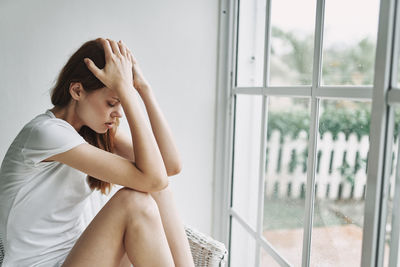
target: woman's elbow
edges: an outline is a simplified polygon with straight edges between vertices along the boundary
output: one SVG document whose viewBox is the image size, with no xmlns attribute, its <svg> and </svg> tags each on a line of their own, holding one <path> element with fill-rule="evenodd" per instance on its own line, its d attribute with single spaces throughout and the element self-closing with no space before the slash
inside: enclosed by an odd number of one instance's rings
<svg viewBox="0 0 400 267">
<path fill-rule="evenodd" d="M 178 164 L 174 165 L 174 167 L 170 168 L 167 169 L 167 176 L 172 176 L 176 175 L 180 173 L 182 169 L 182 165 L 181 164 Z"/>
<path fill-rule="evenodd" d="M 164 189 L 168 186 L 169 182 L 168 176 L 166 175 L 164 175 L 157 178 L 153 179 L 154 181 L 152 187 L 152 192 L 156 192 L 160 191 Z"/>
</svg>

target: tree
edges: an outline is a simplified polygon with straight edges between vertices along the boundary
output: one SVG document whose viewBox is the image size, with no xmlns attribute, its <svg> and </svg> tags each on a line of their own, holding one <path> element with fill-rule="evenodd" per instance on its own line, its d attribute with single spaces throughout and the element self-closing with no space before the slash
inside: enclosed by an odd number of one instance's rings
<svg viewBox="0 0 400 267">
<path fill-rule="evenodd" d="M 375 44 L 368 36 L 353 45 L 324 47 L 323 56 L 322 75 L 323 83 L 327 85 L 368 85 L 373 83 L 374 64 L 375 54 Z M 312 75 L 313 47 L 314 37 L 310 34 L 301 38 L 295 32 L 286 32 L 276 27 L 272 27 L 272 37 L 279 41 L 272 42 L 271 50 L 271 54 L 278 57 L 279 63 L 285 65 L 290 69 L 294 69 L 298 76 L 296 80 L 287 81 L 288 77 L 281 77 L 291 85 L 304 85 L 311 84 Z M 271 70 L 275 67 L 271 61 Z M 281 49 L 283 45 L 286 49 Z"/>
</svg>

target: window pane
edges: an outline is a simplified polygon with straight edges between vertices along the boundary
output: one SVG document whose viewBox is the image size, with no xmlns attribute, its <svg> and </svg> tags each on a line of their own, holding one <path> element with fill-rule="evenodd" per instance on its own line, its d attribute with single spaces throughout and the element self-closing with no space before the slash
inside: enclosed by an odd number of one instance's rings
<svg viewBox="0 0 400 267">
<path fill-rule="evenodd" d="M 276 249 L 278 253 L 288 261 L 295 266 L 301 266 L 303 235 L 307 170 L 308 139 L 310 118 L 309 99 L 281 97 L 269 97 L 268 114 L 266 163 L 265 184 L 264 209 L 263 220 L 263 237 Z"/>
<path fill-rule="evenodd" d="M 248 1 L 240 1 L 238 40 L 237 67 L 237 86 L 242 87 L 259 86 L 263 86 L 263 75 L 264 53 L 265 20 L 266 0 L 250 0 Z"/>
<path fill-rule="evenodd" d="M 400 180 L 395 176 L 400 177 L 399 166 L 400 163 L 398 158 L 399 154 L 400 137 L 399 133 L 400 129 L 400 107 L 395 107 L 395 123 L 393 137 L 392 142 L 386 144 L 392 146 L 392 151 L 391 166 L 389 182 L 389 196 L 387 206 L 387 213 L 386 232 L 384 260 L 384 266 L 389 266 L 389 253 L 399 254 L 399 251 L 392 250 L 392 246 L 394 249 L 394 244 L 391 242 L 398 242 L 400 237 L 399 235 L 392 231 L 393 227 L 392 226 L 393 222 L 396 224 L 393 219 L 397 220 L 397 224 L 399 224 L 398 215 L 399 217 L 399 211 L 396 212 L 393 208 L 396 204 L 398 208 L 398 204 L 394 203 L 394 200 L 400 196 L 395 196 L 395 192 L 396 186 L 400 186 L 395 182 Z"/>
<path fill-rule="evenodd" d="M 260 266 L 263 267 L 280 267 L 280 265 L 275 261 L 273 257 L 268 254 L 263 248 L 261 248 L 260 261 L 261 262 Z"/>
<path fill-rule="evenodd" d="M 378 19 L 379 4 L 379 0 L 327 0 L 325 7 L 325 20 L 324 29 L 322 83 L 325 85 L 373 85 L 373 79 Z"/>
<path fill-rule="evenodd" d="M 317 146 L 316 195 L 314 210 L 314 218 L 311 247 L 311 264 L 315 266 L 360 266 L 361 260 L 364 202 L 366 183 L 366 171 L 367 155 L 369 147 L 369 127 L 371 106 L 370 102 L 359 102 L 344 100 L 322 100 L 320 108 L 319 133 Z"/>
<path fill-rule="evenodd" d="M 270 85 L 306 85 L 311 84 L 312 72 L 314 35 L 315 14 L 316 0 L 310 0 L 301 1 L 291 0 L 273 0 L 271 4 L 271 46 L 270 69 Z"/>
<path fill-rule="evenodd" d="M 236 102 L 235 123 L 234 158 L 233 191 L 233 208 L 246 222 L 250 224 L 254 231 L 256 230 L 257 214 L 257 201 L 258 191 L 260 152 L 261 128 L 262 96 L 242 95 L 236 95 Z"/>
<path fill-rule="evenodd" d="M 231 237 L 231 245 L 229 255 L 230 253 L 230 265 L 228 266 L 234 267 L 255 266 L 255 241 L 247 231 L 239 224 L 235 218 L 232 218 Z"/>
</svg>

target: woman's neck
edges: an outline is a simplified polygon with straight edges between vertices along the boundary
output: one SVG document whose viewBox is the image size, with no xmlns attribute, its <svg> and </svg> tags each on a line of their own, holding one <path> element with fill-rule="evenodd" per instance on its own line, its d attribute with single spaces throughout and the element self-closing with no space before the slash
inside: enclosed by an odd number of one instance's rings
<svg viewBox="0 0 400 267">
<path fill-rule="evenodd" d="M 49 110 L 55 115 L 56 118 L 61 119 L 66 121 L 74 127 L 77 132 L 79 132 L 80 129 L 83 125 L 80 121 L 78 117 L 76 115 L 75 108 L 71 105 L 67 105 L 69 106 L 63 107 L 61 108 L 56 106 Z"/>
</svg>

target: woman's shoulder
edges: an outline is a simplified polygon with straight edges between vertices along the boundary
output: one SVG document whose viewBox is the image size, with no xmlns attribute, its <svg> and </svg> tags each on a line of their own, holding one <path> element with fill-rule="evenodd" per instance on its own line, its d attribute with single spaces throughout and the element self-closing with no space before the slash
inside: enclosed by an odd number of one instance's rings
<svg viewBox="0 0 400 267">
<path fill-rule="evenodd" d="M 15 138 L 14 142 L 23 140 L 27 138 L 29 136 L 33 129 L 40 128 L 47 124 L 47 123 L 51 123 L 52 118 L 48 112 L 48 111 L 45 112 L 40 114 L 35 116 L 35 117 L 23 125 L 22 129 L 19 132 Z"/>
<path fill-rule="evenodd" d="M 17 141 L 15 145 L 21 148 L 21 152 L 26 162 L 27 161 L 36 164 L 51 156 L 68 150 L 78 145 L 86 142 L 82 136 L 67 122 L 61 119 L 56 118 L 50 111 L 46 111 L 46 112 L 37 116 L 26 125 L 20 134 L 19 141 Z"/>
<path fill-rule="evenodd" d="M 53 113 L 48 109 L 46 112 L 37 116 L 29 122 L 26 126 L 27 130 L 29 133 L 30 139 L 43 139 L 48 142 L 55 139 L 59 139 L 82 138 L 79 134 L 72 125 L 71 125 L 66 121 L 55 117 Z"/>
<path fill-rule="evenodd" d="M 51 126 L 53 125 L 61 127 L 70 129 L 74 129 L 69 123 L 64 120 L 56 118 L 53 113 L 49 110 L 46 110 L 44 113 L 40 114 L 35 117 L 25 125 L 23 129 L 28 130 L 30 130 L 36 128 L 47 129 Z"/>
<path fill-rule="evenodd" d="M 45 155 L 55 153 L 60 150 L 66 149 L 72 146 L 83 143 L 85 142 L 78 132 L 67 122 L 57 118 L 48 110 L 48 111 L 38 115 L 25 124 L 14 139 L 8 149 L 3 161 L 10 163 L 18 161 L 24 162 L 28 161 L 33 162 L 36 158 L 40 158 L 41 155 Z"/>
<path fill-rule="evenodd" d="M 75 139 L 80 139 L 81 137 L 77 131 L 67 122 L 64 120 L 56 118 L 50 110 L 47 110 L 43 113 L 38 115 L 28 122 L 24 126 L 18 134 L 15 139 L 13 143 L 19 144 L 23 146 L 27 146 L 29 142 L 33 146 L 43 143 L 50 143 L 55 140 L 62 141 L 59 139 L 63 139 L 66 141 L 72 138 Z"/>
</svg>

